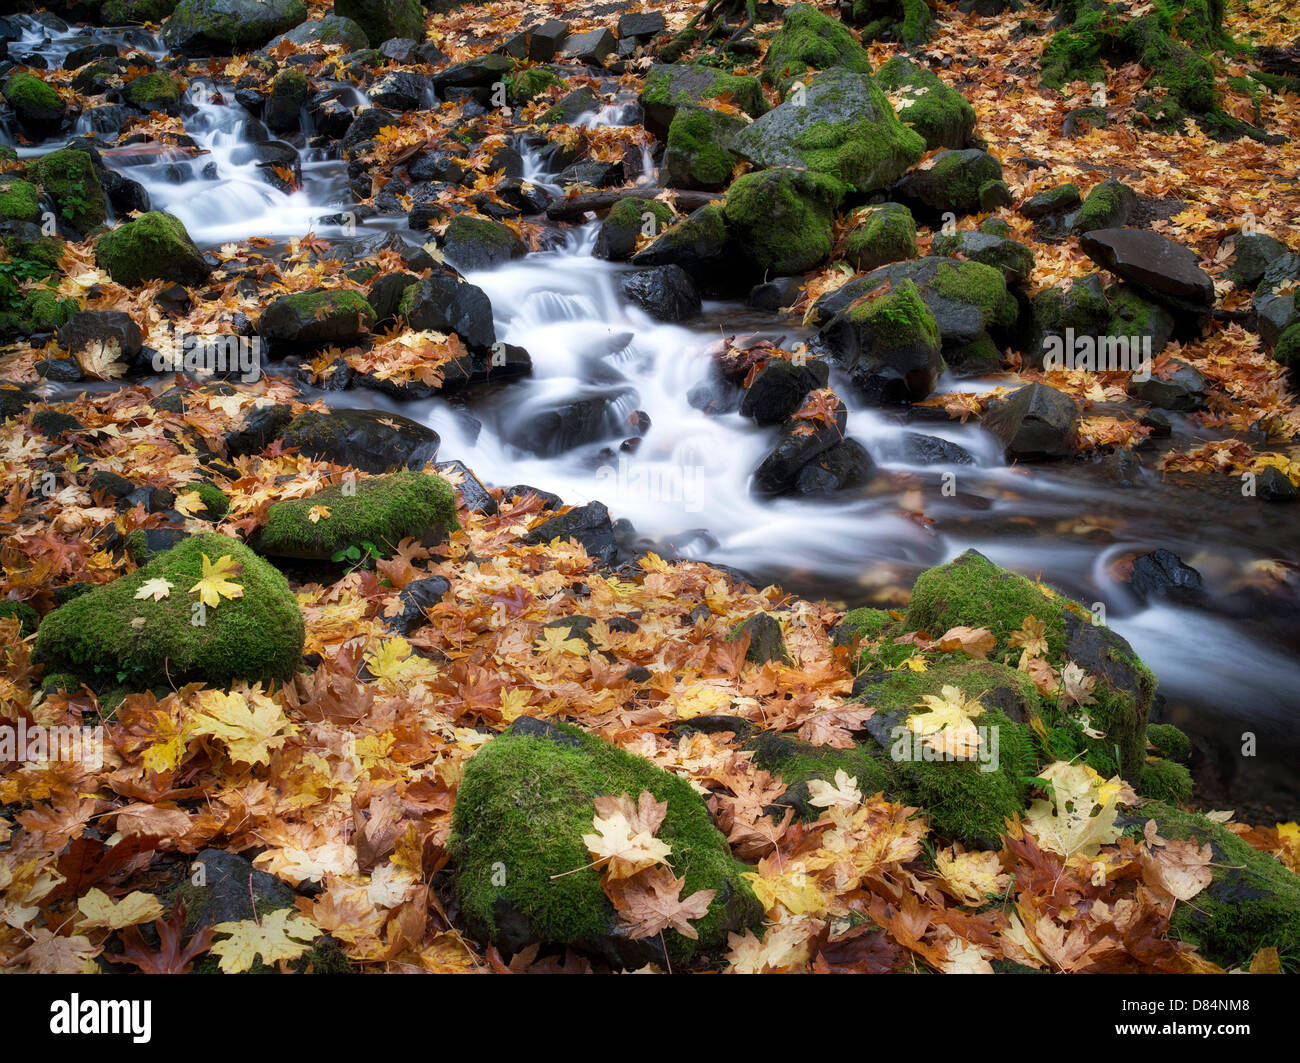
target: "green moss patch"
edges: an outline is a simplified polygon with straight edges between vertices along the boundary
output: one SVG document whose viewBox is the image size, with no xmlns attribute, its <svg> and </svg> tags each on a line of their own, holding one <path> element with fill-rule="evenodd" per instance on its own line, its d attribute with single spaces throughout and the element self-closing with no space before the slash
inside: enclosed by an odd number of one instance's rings
<svg viewBox="0 0 1300 1063">
<path fill-rule="evenodd" d="M 724 212 L 728 231 L 750 259 L 762 269 L 778 275 L 802 273 L 828 258 L 833 245 L 832 220 L 841 192 L 839 184 L 825 176 L 791 168 L 775 168 L 741 176 L 728 189 Z"/>
<path fill-rule="evenodd" d="M 323 560 L 334 559 L 354 546 L 362 551 L 389 555 L 403 538 L 420 538 L 431 531 L 457 529 L 454 489 L 439 476 L 408 470 L 364 481 L 333 486 L 307 498 L 278 501 L 269 507 L 258 545 L 263 552 L 275 556 Z M 318 507 L 326 507 L 328 515 L 321 515 Z M 312 520 L 312 510 L 317 510 L 317 520 Z"/>
<path fill-rule="evenodd" d="M 75 598 L 45 617 L 38 634 L 37 653 L 50 669 L 70 672 L 98 690 L 123 683 L 136 689 L 155 685 L 176 686 L 195 679 L 218 685 L 235 680 L 285 679 L 292 674 L 301 656 L 305 628 L 301 613 L 283 575 L 237 540 L 213 534 L 189 537 L 133 573 Z M 243 588 L 241 598 L 222 598 L 218 607 L 198 609 L 199 596 L 191 590 L 203 577 L 203 557 L 214 563 L 227 554 L 243 568 L 232 580 Z M 167 597 L 136 599 L 135 594 L 147 580 L 162 579 L 171 585 Z"/>
<path fill-rule="evenodd" d="M 671 846 L 670 865 L 685 882 L 683 897 L 702 889 L 718 890 L 704 918 L 692 923 L 699 936 L 695 942 L 671 930 L 663 934 L 670 960 L 680 965 L 698 952 L 713 954 L 725 946 L 727 933 L 761 926 L 763 912 L 742 875 L 748 868 L 734 859 L 699 795 L 683 780 L 576 727 L 544 724 L 526 717 L 486 745 L 466 765 L 455 805 L 449 846 L 462 918 L 471 933 L 512 952 L 534 941 L 594 951 L 619 966 L 639 966 L 656 955 L 659 940 L 631 941 L 617 931 L 614 911 L 602 888 L 582 835 L 593 833 L 594 797 L 627 794 L 634 800 L 644 790 L 669 806 L 657 836 Z"/>
<path fill-rule="evenodd" d="M 64 148 L 52 152 L 33 161 L 28 168 L 29 175 L 55 199 L 62 216 L 81 232 L 86 232 L 103 223 L 107 216 L 107 198 L 95 170 L 93 159 L 87 152 Z"/>
<path fill-rule="evenodd" d="M 836 66 L 860 73 L 870 74 L 872 70 L 869 56 L 844 24 L 825 15 L 808 3 L 798 3 L 786 9 L 781 28 L 773 37 L 765 57 L 763 68 L 764 81 L 777 85 L 784 96 L 794 81 L 805 81 L 810 71 L 817 72 Z"/>
</svg>

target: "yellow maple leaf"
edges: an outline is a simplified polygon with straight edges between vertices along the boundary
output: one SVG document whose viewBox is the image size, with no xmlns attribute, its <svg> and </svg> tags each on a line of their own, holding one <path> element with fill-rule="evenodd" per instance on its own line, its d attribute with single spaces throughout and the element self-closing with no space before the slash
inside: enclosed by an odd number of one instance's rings
<svg viewBox="0 0 1300 1063">
<path fill-rule="evenodd" d="M 197 490 L 191 490 L 177 495 L 172 508 L 183 515 L 188 517 L 193 515 L 204 508 L 204 504 Z"/>
<path fill-rule="evenodd" d="M 746 872 L 741 875 L 750 881 L 755 895 L 770 915 L 781 906 L 793 916 L 824 911 L 830 903 L 812 878 L 802 867 L 796 865 L 779 874 L 765 876 L 755 872 Z"/>
<path fill-rule="evenodd" d="M 330 508 L 325 505 L 317 505 L 310 507 L 306 518 L 313 524 L 317 523 L 322 519 L 329 518 L 331 514 Z"/>
<path fill-rule="evenodd" d="M 1048 643 L 1046 639 L 1046 625 L 1031 614 L 1024 618 L 1021 629 L 1011 634 L 1008 640 L 1008 645 L 1014 647 L 1020 646 L 1028 657 L 1046 656 L 1049 650 Z"/>
<path fill-rule="evenodd" d="M 196 718 L 191 732 L 196 735 L 209 735 L 218 739 L 224 744 L 234 760 L 251 765 L 269 763 L 272 749 L 279 748 L 290 735 L 297 733 L 297 727 L 291 723 L 274 701 L 254 689 L 246 692 L 205 691 L 198 696 L 202 711 Z"/>
<path fill-rule="evenodd" d="M 264 964 L 270 965 L 282 960 L 292 960 L 303 954 L 320 931 L 312 921 L 288 908 L 282 908 L 269 913 L 259 923 L 252 920 L 218 923 L 213 928 L 215 933 L 230 935 L 212 945 L 211 951 L 220 957 L 219 967 L 225 973 L 241 973 L 251 970 L 259 956 Z"/>
<path fill-rule="evenodd" d="M 244 596 L 242 586 L 230 581 L 230 577 L 238 575 L 243 567 L 229 555 L 224 555 L 214 563 L 203 553 L 202 558 L 202 579 L 190 588 L 190 592 L 199 592 L 200 600 L 207 606 L 213 608 L 218 606 L 222 597 L 233 599 Z"/>
<path fill-rule="evenodd" d="M 1096 855 L 1101 845 L 1116 841 L 1123 832 L 1115 824 L 1118 813 L 1117 803 L 1122 784 L 1119 779 L 1105 780 L 1086 764 L 1057 761 L 1041 772 L 1039 776 L 1051 784 L 1052 799 L 1037 799 L 1028 810 L 1025 822 L 1037 837 L 1040 847 L 1067 857 L 1079 854 L 1090 858 Z"/>
<path fill-rule="evenodd" d="M 136 601 L 151 598 L 156 601 L 168 597 L 173 584 L 162 577 L 154 577 L 143 582 L 133 597 Z"/>
<path fill-rule="evenodd" d="M 1009 875 L 1002 872 L 999 855 L 995 852 L 962 852 L 957 844 L 950 847 L 938 851 L 935 860 L 935 867 L 947 890 L 962 903 L 969 905 L 981 905 L 988 895 L 999 895 L 1005 891 L 1010 881 Z"/>
<path fill-rule="evenodd" d="M 836 769 L 833 784 L 821 779 L 813 779 L 808 781 L 808 789 L 810 794 L 809 803 L 819 808 L 840 807 L 850 810 L 857 808 L 861 803 L 864 796 L 859 788 L 858 779 L 850 776 L 842 769 Z"/>
<path fill-rule="evenodd" d="M 80 929 L 104 928 L 114 930 L 152 921 L 163 914 L 163 907 L 155 896 L 137 890 L 116 903 L 105 893 L 95 887 L 78 900 L 77 905 L 83 917 L 78 925 Z"/>
<path fill-rule="evenodd" d="M 654 835 L 666 811 L 666 803 L 655 802 L 652 796 L 644 791 L 639 800 L 639 806 L 634 807 L 629 796 L 625 794 L 617 798 L 601 797 L 596 799 L 597 814 L 592 818 L 596 833 L 583 835 L 583 842 L 608 877 L 614 879 L 628 878 L 642 870 L 665 862 L 672 848 Z"/>
</svg>

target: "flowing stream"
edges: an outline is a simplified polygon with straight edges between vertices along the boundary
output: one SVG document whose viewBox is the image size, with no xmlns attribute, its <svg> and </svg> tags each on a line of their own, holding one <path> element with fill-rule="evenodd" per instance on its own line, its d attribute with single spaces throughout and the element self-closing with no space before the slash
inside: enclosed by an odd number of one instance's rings
<svg viewBox="0 0 1300 1063">
<path fill-rule="evenodd" d="M 533 376 L 465 399 L 400 402 L 365 388 L 321 396 L 334 405 L 383 407 L 428 424 L 442 436 L 441 458 L 462 460 L 488 485 L 531 484 L 577 504 L 598 499 L 664 549 L 744 570 L 801 594 L 854 604 L 895 602 L 917 573 L 974 546 L 999 564 L 1050 581 L 1085 602 L 1104 602 L 1110 622 L 1158 674 L 1162 714 L 1194 736 L 1214 797 L 1293 817 L 1300 806 L 1300 786 L 1291 767 L 1300 749 L 1294 722 L 1300 698 L 1300 594 L 1279 583 L 1267 597 L 1249 588 L 1255 563 L 1272 558 L 1300 570 L 1300 539 L 1285 529 L 1286 514 L 1226 491 L 1190 489 L 1162 481 L 1148 452 L 1140 486 L 1119 489 L 1097 463 L 1008 467 L 992 437 L 972 423 L 917 421 L 860 406 L 846 380 L 832 370 L 832 384 L 851 408 L 847 433 L 865 446 L 879 469 L 869 489 L 843 501 L 754 498 L 747 481 L 777 435 L 736 414 L 705 415 L 687 397 L 709 374 L 708 350 L 724 335 L 783 338 L 787 347 L 808 337 L 795 320 L 732 303 L 706 302 L 702 315 L 681 326 L 656 322 L 622 295 L 618 279 L 629 268 L 592 257 L 598 221 L 564 232 L 562 244 L 494 270 L 466 274 L 491 297 L 499 339 L 529 350 Z M 351 207 L 343 161 L 296 136 L 303 186 L 290 194 L 266 184 L 250 148 L 270 135 L 234 99 L 231 85 L 192 85 L 185 127 L 201 154 L 139 146 L 104 152 L 105 164 L 144 185 L 155 208 L 177 214 L 201 248 L 259 236 L 278 240 L 313 232 L 328 240 L 342 233 L 320 219 Z M 1112 576 L 1110 561 L 1164 546 L 1203 572 L 1211 611 L 1140 603 Z M 603 401 L 610 430 L 603 439 L 575 446 L 559 437 L 529 451 L 518 446 L 520 426 L 561 405 L 585 398 Z M 124 41 L 161 58 L 162 43 L 139 30 L 54 32 L 31 21 L 12 53 L 38 52 L 53 68 L 74 47 L 101 40 Z M 968 451 L 970 464 L 917 466 L 907 461 L 909 431 L 943 437 Z M 587 124 L 616 124 L 635 114 L 620 104 L 583 117 Z M 651 424 L 634 450 L 618 448 L 638 410 Z M 1174 441 L 1185 446 L 1206 434 L 1173 413 Z M 526 178 L 544 186 L 552 176 L 523 145 Z M 395 227 L 391 216 L 360 223 L 358 236 L 383 236 Z M 1258 756 L 1252 762 L 1237 755 L 1245 731 L 1258 736 Z M 939 390 L 976 390 L 990 383 L 944 377 Z M 19 151 L 30 156 L 62 145 L 56 140 Z M 349 86 L 348 106 L 367 105 L 364 94 Z M 946 473 L 957 490 L 943 492 Z"/>
</svg>

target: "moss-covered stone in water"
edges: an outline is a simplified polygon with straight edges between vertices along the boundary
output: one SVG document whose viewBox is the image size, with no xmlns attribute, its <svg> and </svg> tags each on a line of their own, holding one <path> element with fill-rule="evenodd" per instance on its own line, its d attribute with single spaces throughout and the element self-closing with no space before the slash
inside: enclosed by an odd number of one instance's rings
<svg viewBox="0 0 1300 1063">
<path fill-rule="evenodd" d="M 752 261 L 764 270 L 777 275 L 800 274 L 828 258 L 833 245 L 832 219 L 841 196 L 841 185 L 826 176 L 790 168 L 775 168 L 742 176 L 731 184 L 723 211 L 728 231 Z"/>
<path fill-rule="evenodd" d="M 798 3 L 786 9 L 780 30 L 773 36 L 763 64 L 763 80 L 778 86 L 783 96 L 795 81 L 806 81 L 809 71 L 821 71 L 837 66 L 860 73 L 870 74 L 872 70 L 869 56 L 842 22 L 830 18 L 806 3 Z"/>
<path fill-rule="evenodd" d="M 979 262 L 945 262 L 938 267 L 931 281 L 931 287 L 942 297 L 980 308 L 982 320 L 987 327 L 1008 327 L 1014 323 L 1018 314 L 1018 305 L 1014 296 L 1007 289 L 1005 279 L 999 270 Z"/>
<path fill-rule="evenodd" d="M 674 216 L 670 207 L 661 201 L 630 196 L 620 200 L 610 209 L 602 223 L 593 253 L 596 257 L 608 260 L 623 260 L 635 251 L 638 238 L 652 227 L 652 235 L 663 231 L 671 224 Z"/>
<path fill-rule="evenodd" d="M 859 335 L 870 338 L 873 352 L 879 356 L 889 352 L 906 350 L 922 345 L 932 350 L 937 358 L 941 342 L 937 324 L 933 315 L 923 300 L 915 283 L 905 279 L 885 295 L 862 300 L 848 311 L 847 317 L 858 329 Z"/>
<path fill-rule="evenodd" d="M 36 653 L 50 668 L 71 672 L 99 690 L 121 683 L 138 689 L 155 685 L 174 686 L 198 679 L 218 686 L 236 679 L 261 680 L 289 678 L 300 660 L 304 635 L 303 616 L 283 575 L 237 540 L 213 534 L 190 537 L 127 576 L 78 596 L 45 617 L 39 632 Z M 242 567 L 233 580 L 242 587 L 242 597 L 222 599 L 219 606 L 197 611 L 198 594 L 190 590 L 203 579 L 203 557 L 214 563 L 227 554 Z M 144 582 L 158 577 L 172 585 L 166 598 L 137 600 L 134 596 Z"/>
<path fill-rule="evenodd" d="M 307 498 L 277 501 L 269 507 L 258 548 L 273 556 L 326 560 L 353 546 L 365 553 L 371 545 L 384 556 L 391 553 L 403 538 L 420 538 L 435 528 L 449 531 L 457 528 L 454 489 L 439 476 L 408 470 L 352 484 L 336 485 Z M 311 510 L 323 505 L 330 514 L 311 521 Z"/>
<path fill-rule="evenodd" d="M 667 184 L 671 187 L 715 191 L 727 186 L 738 158 L 733 148 L 736 134 L 748 124 L 741 118 L 708 108 L 689 105 L 678 108 L 669 129 L 664 160 Z"/>
<path fill-rule="evenodd" d="M 93 160 L 87 152 L 64 148 L 50 153 L 32 162 L 28 168 L 29 175 L 53 197 L 58 205 L 62 216 L 83 233 L 103 223 L 107 216 L 107 198 L 95 170 Z"/>
<path fill-rule="evenodd" d="M 171 76 L 160 71 L 142 75 L 132 80 L 127 87 L 126 94 L 131 103 L 145 110 L 164 110 L 174 107 L 179 103 L 183 84 Z"/>
<path fill-rule="evenodd" d="M 466 764 L 454 810 L 449 848 L 462 917 L 471 932 L 513 951 L 535 941 L 597 951 L 618 965 L 640 966 L 655 955 L 659 938 L 631 941 L 616 932 L 616 917 L 582 837 L 593 832 L 594 797 L 627 794 L 634 802 L 643 790 L 669 806 L 657 836 L 671 846 L 670 865 L 685 880 L 682 897 L 703 889 L 718 890 L 705 917 L 692 923 L 700 937 L 694 942 L 669 929 L 663 936 L 670 960 L 677 966 L 699 952 L 713 955 L 725 947 L 727 933 L 761 926 L 763 913 L 742 873 L 748 868 L 735 860 L 698 794 L 683 780 L 574 726 L 541 724 L 526 717 L 486 745 Z"/>
<path fill-rule="evenodd" d="M 15 178 L 6 182 L 0 189 L 0 220 L 35 221 L 40 215 L 38 192 L 35 186 L 24 180 Z"/>
<path fill-rule="evenodd" d="M 903 56 L 894 56 L 876 71 L 875 78 L 880 87 L 893 96 L 900 121 L 912 127 L 925 141 L 927 149 L 965 147 L 977 121 L 974 109 L 962 94 L 942 80 L 937 74 Z"/>
<path fill-rule="evenodd" d="M 855 211 L 849 216 L 850 224 L 857 224 L 846 240 L 845 257 L 857 270 L 869 271 L 889 263 L 916 257 L 917 253 L 915 222 L 907 208 L 899 204 L 885 204 L 878 206 L 868 206 Z"/>
<path fill-rule="evenodd" d="M 160 212 L 149 212 L 121 225 L 100 237 L 95 246 L 96 263 L 109 273 L 117 283 L 133 287 L 155 278 L 191 285 L 201 283 L 211 271 L 180 220 L 172 215 Z"/>
<path fill-rule="evenodd" d="M 34 123 L 39 124 L 57 122 L 64 112 L 64 104 L 56 91 L 37 76 L 23 70 L 10 75 L 3 87 L 3 93 L 6 100 L 24 123 Z"/>
<path fill-rule="evenodd" d="M 1295 969 L 1300 963 L 1300 876 L 1296 876 L 1269 854 L 1258 851 L 1220 825 L 1195 812 L 1185 812 L 1166 803 L 1153 802 L 1135 811 L 1130 831 L 1139 835 L 1147 819 L 1154 819 L 1160 836 L 1172 840 L 1187 839 L 1212 846 L 1213 883 L 1190 901 L 1176 906 L 1170 926 L 1173 936 L 1196 945 L 1203 956 L 1226 968 L 1247 966 L 1259 948 L 1277 947 L 1284 969 Z"/>
</svg>

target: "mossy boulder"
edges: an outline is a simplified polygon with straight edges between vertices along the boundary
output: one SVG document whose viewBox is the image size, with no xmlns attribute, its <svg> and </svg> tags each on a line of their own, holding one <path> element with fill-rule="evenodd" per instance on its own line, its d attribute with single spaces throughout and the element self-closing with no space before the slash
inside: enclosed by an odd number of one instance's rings
<svg viewBox="0 0 1300 1063">
<path fill-rule="evenodd" d="M 1054 727 L 1062 728 L 1054 752 L 1080 754 L 1106 777 L 1118 773 L 1136 783 L 1146 762 L 1146 730 L 1157 681 L 1124 639 L 1110 628 L 1094 623 L 1090 609 L 1024 577 L 1000 568 L 975 550 L 969 550 L 953 561 L 918 576 L 904 624 L 908 630 L 924 630 L 936 638 L 954 626 L 987 627 L 998 641 L 990 659 L 1016 662 L 1021 652 L 1008 641 L 1030 615 L 1043 624 L 1047 660 L 1058 670 L 1073 661 L 1095 679 L 1094 703 L 1087 706 L 1089 723 L 1085 728 L 1077 712 L 1044 705 L 1044 717 Z M 1101 739 L 1087 735 L 1087 729 L 1102 733 Z"/>
<path fill-rule="evenodd" d="M 943 358 L 949 367 L 965 372 L 985 372 L 997 369 L 999 343 L 1007 337 L 1019 314 L 1018 304 L 1000 271 L 982 263 L 932 256 L 885 265 L 818 299 L 811 309 L 810 323 L 824 325 L 885 283 L 895 288 L 905 281 L 914 283 L 935 321 L 941 341 Z"/>
<path fill-rule="evenodd" d="M 307 19 L 308 11 L 302 0 L 180 0 L 163 26 L 163 40 L 169 49 L 192 55 L 225 55 L 262 46 L 277 35 L 291 29 Z"/>
<path fill-rule="evenodd" d="M 162 685 L 172 687 L 195 680 L 220 685 L 241 679 L 252 681 L 289 678 L 301 658 L 305 622 L 285 577 L 241 542 L 222 535 L 210 534 L 189 537 L 131 574 L 78 596 L 45 617 L 39 629 L 36 652 L 49 669 L 72 673 L 97 690 L 121 684 L 135 688 Z M 242 588 L 242 595 L 201 609 L 198 593 L 191 590 L 203 577 L 204 556 L 212 563 L 227 555 L 242 567 L 232 580 Z M 166 598 L 135 598 L 145 581 L 161 578 L 171 585 Z"/>
<path fill-rule="evenodd" d="M 13 110 L 18 121 L 25 131 L 36 137 L 44 137 L 57 129 L 65 117 L 66 106 L 54 88 L 35 75 L 25 71 L 17 71 L 9 76 L 3 84 L 3 94 L 6 101 Z"/>
<path fill-rule="evenodd" d="M 678 265 L 691 275 L 704 293 L 733 295 L 753 284 L 758 271 L 736 246 L 730 235 L 723 204 L 708 203 L 671 226 L 651 244 L 634 255 L 632 263 L 640 267 Z"/>
<path fill-rule="evenodd" d="M 671 122 L 678 108 L 686 104 L 698 104 L 704 101 L 726 97 L 751 117 L 757 117 L 768 109 L 759 79 L 746 75 L 736 75 L 707 66 L 684 64 L 655 64 L 646 74 L 640 96 L 646 127 L 661 139 L 667 136 Z"/>
<path fill-rule="evenodd" d="M 1076 234 L 1124 226 L 1132 217 L 1138 206 L 1138 195 L 1128 186 L 1115 179 L 1110 179 L 1093 186 L 1074 219 L 1073 228 Z"/>
<path fill-rule="evenodd" d="M 463 271 L 491 269 L 524 256 L 528 248 L 512 228 L 490 219 L 460 214 L 453 218 L 443 235 L 441 248 L 446 258 Z"/>
<path fill-rule="evenodd" d="M 1189 770 L 1185 765 L 1164 759 L 1153 759 L 1143 766 L 1136 789 L 1140 796 L 1181 806 L 1190 800 L 1194 789 L 1193 780 Z"/>
<path fill-rule="evenodd" d="M 749 125 L 743 118 L 706 107 L 683 105 L 677 109 L 669 128 L 663 165 L 665 182 L 669 187 L 715 191 L 724 188 L 730 180 L 739 156 L 735 149 L 736 136 Z"/>
<path fill-rule="evenodd" d="M 642 234 L 654 235 L 668 228 L 674 217 L 671 208 L 661 201 L 630 196 L 620 200 L 611 208 L 602 222 L 593 252 L 596 257 L 608 260 L 623 260 L 632 255 Z"/>
<path fill-rule="evenodd" d="M 18 178 L 11 178 L 0 186 L 0 221 L 34 221 L 40 216 L 39 193 L 37 188 L 29 182 Z"/>
<path fill-rule="evenodd" d="M 418 0 L 335 0 L 333 11 L 335 15 L 350 19 L 359 25 L 365 34 L 371 46 L 375 47 L 392 38 L 406 38 L 419 42 L 424 40 L 424 25 L 425 11 Z"/>
<path fill-rule="evenodd" d="M 763 911 L 742 875 L 748 868 L 734 858 L 699 795 L 684 780 L 575 727 L 521 717 L 503 734 L 489 742 L 466 765 L 457 796 L 448 846 L 463 925 L 476 939 L 493 942 L 508 956 L 535 942 L 570 946 L 596 955 L 616 967 L 637 969 L 648 962 L 685 964 L 697 955 L 714 956 L 726 947 L 727 935 L 762 926 Z M 704 918 L 693 922 L 699 938 L 694 941 L 670 930 L 652 938 L 633 940 L 619 929 L 615 911 L 603 890 L 582 836 L 593 832 L 594 798 L 627 794 L 634 802 L 644 790 L 669 806 L 657 836 L 672 847 L 668 860 L 677 876 L 685 878 L 683 897 L 704 889 L 717 891 Z"/>
<path fill-rule="evenodd" d="M 183 82 L 161 71 L 157 71 L 134 78 L 128 85 L 125 92 L 128 102 L 145 111 L 160 111 L 173 114 L 178 109 L 184 86 Z"/>
<path fill-rule="evenodd" d="M 920 134 L 929 150 L 938 148 L 963 149 L 973 133 L 976 120 L 974 109 L 962 94 L 950 86 L 932 71 L 903 56 L 896 56 L 880 66 L 875 75 L 877 84 L 889 95 L 900 121 Z"/>
<path fill-rule="evenodd" d="M 929 37 L 933 27 L 934 16 L 926 0 L 849 0 L 840 7 L 844 17 L 860 27 L 864 40 L 897 41 L 911 48 L 922 43 Z"/>
<path fill-rule="evenodd" d="M 324 413 L 309 410 L 300 414 L 286 426 L 280 437 L 283 447 L 295 447 L 312 459 L 331 462 L 374 473 L 404 468 L 420 469 L 436 458 L 440 440 L 438 434 L 425 425 L 398 414 L 366 409 L 334 409 Z"/>
<path fill-rule="evenodd" d="M 953 233 L 936 235 L 932 243 L 932 254 L 958 258 L 987 265 L 1000 271 L 1008 286 L 1026 283 L 1033 271 L 1035 262 L 1032 250 L 1028 246 L 989 231 L 962 231 Z"/>
<path fill-rule="evenodd" d="M 843 24 L 823 14 L 809 3 L 797 3 L 785 10 L 781 27 L 771 40 L 763 65 L 763 80 L 778 87 L 784 97 L 794 82 L 806 82 L 809 72 L 818 72 L 835 67 L 869 75 L 873 70 L 867 53 Z"/>
<path fill-rule="evenodd" d="M 819 334 L 818 343 L 835 353 L 836 359 L 849 370 L 850 378 L 858 392 L 874 405 L 903 404 L 922 400 L 932 392 L 943 370 L 941 339 L 937 324 L 915 283 L 905 279 L 882 296 L 861 298 L 831 319 Z"/>
<path fill-rule="evenodd" d="M 909 210 L 901 204 L 887 203 L 859 208 L 849 214 L 848 221 L 852 228 L 845 242 L 845 259 L 858 270 L 870 271 L 887 264 L 916 257 L 917 253 L 915 222 Z"/>
<path fill-rule="evenodd" d="M 28 175 L 53 197 L 63 218 L 82 234 L 104 223 L 107 216 L 108 200 L 95 169 L 94 161 L 89 153 L 63 147 L 43 156 L 29 164 Z"/>
<path fill-rule="evenodd" d="M 265 310 L 258 323 L 259 334 L 269 339 L 304 345 L 344 343 L 354 341 L 366 333 L 375 322 L 375 313 L 363 294 L 354 290 L 317 290 L 280 296 Z"/>
<path fill-rule="evenodd" d="M 79 303 L 74 298 L 60 298 L 55 290 L 47 288 L 36 288 L 29 292 L 24 299 L 20 312 L 21 319 L 28 324 L 33 331 L 46 331 L 56 329 L 65 324 L 79 309 Z"/>
<path fill-rule="evenodd" d="M 303 22 L 274 38 L 265 46 L 268 52 L 284 42 L 304 46 L 317 42 L 328 45 L 341 45 L 347 53 L 365 52 L 369 47 L 370 42 L 365 32 L 354 20 L 335 14 L 330 14 Z"/>
<path fill-rule="evenodd" d="M 332 486 L 307 498 L 283 500 L 272 503 L 256 544 L 259 551 L 272 556 L 328 561 L 356 546 L 362 555 L 372 550 L 387 557 L 403 538 L 441 537 L 458 526 L 454 489 L 443 478 L 410 469 L 369 480 Z M 329 515 L 321 515 L 319 507 L 324 507 Z"/>
<path fill-rule="evenodd" d="M 131 288 L 155 279 L 173 281 L 187 286 L 204 283 L 212 270 L 189 236 L 182 222 L 173 215 L 161 212 L 149 212 L 121 225 L 100 237 L 95 246 L 96 262 L 118 283 Z"/>
<path fill-rule="evenodd" d="M 1001 163 L 992 155 L 977 149 L 940 151 L 925 169 L 918 169 L 901 178 L 892 189 L 894 195 L 932 217 L 951 212 L 957 215 L 976 213 L 982 210 L 981 191 L 988 183 L 1000 181 L 1002 177 Z"/>
<path fill-rule="evenodd" d="M 921 159 L 925 149 L 923 138 L 898 120 L 887 98 L 869 74 L 834 68 L 816 76 L 801 95 L 803 99 L 790 99 L 754 122 L 737 137 L 737 151 L 759 167 L 802 167 L 834 178 L 847 190 L 865 193 L 880 190 Z"/>
<path fill-rule="evenodd" d="M 766 273 L 786 275 L 805 272 L 828 258 L 834 243 L 832 228 L 834 212 L 842 196 L 842 185 L 827 176 L 793 168 L 779 167 L 744 175 L 733 182 L 728 191 L 723 211 L 729 234 L 748 258 Z"/>
<path fill-rule="evenodd" d="M 120 25 L 151 22 L 160 23 L 174 11 L 178 0 L 108 0 L 101 9 L 101 18 L 104 25 Z"/>
<path fill-rule="evenodd" d="M 1211 846 L 1212 884 L 1189 901 L 1176 906 L 1171 923 L 1172 935 L 1196 946 L 1201 955 L 1226 968 L 1247 967 L 1257 951 L 1268 946 L 1277 948 L 1284 967 L 1292 970 L 1300 960 L 1300 879 L 1269 854 L 1257 850 L 1219 824 L 1198 813 L 1183 811 L 1167 803 L 1153 801 L 1125 817 L 1127 829 L 1139 835 L 1148 819 L 1156 821 L 1158 835 L 1169 840 L 1191 840 L 1199 846 Z"/>
</svg>

